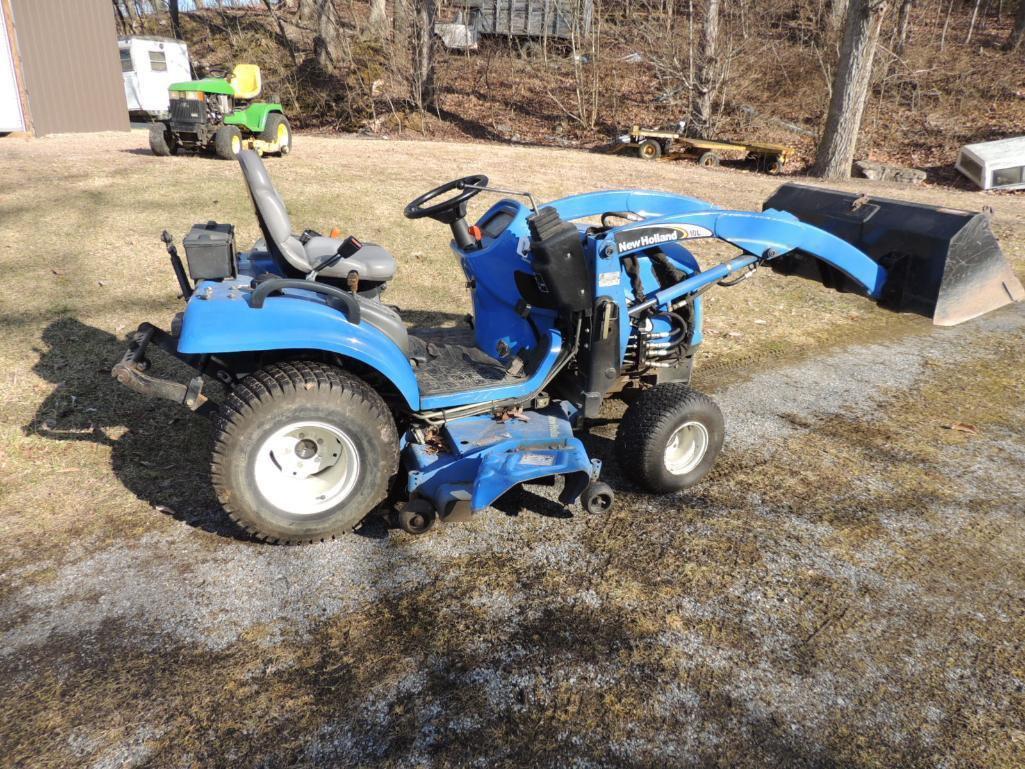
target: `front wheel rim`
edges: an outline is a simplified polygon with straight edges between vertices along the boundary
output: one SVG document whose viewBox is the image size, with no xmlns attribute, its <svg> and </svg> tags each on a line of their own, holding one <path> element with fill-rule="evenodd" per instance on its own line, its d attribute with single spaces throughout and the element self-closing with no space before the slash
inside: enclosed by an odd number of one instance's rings
<svg viewBox="0 0 1025 769">
<path fill-rule="evenodd" d="M 688 421 L 676 429 L 667 443 L 664 453 L 664 465 L 669 472 L 674 475 L 684 475 L 692 471 L 700 464 L 706 453 L 709 443 L 709 434 L 707 428 L 698 421 Z"/>
<path fill-rule="evenodd" d="M 241 138 L 238 136 L 233 136 L 231 140 L 231 149 L 234 154 L 238 154 L 241 150 Z"/>
<path fill-rule="evenodd" d="M 275 431 L 262 442 L 257 450 L 254 470 L 256 486 L 263 497 L 277 508 L 294 515 L 314 515 L 338 506 L 350 496 L 357 483 L 360 467 L 359 455 L 354 443 L 347 433 L 334 425 L 312 420 L 291 423 Z"/>
</svg>

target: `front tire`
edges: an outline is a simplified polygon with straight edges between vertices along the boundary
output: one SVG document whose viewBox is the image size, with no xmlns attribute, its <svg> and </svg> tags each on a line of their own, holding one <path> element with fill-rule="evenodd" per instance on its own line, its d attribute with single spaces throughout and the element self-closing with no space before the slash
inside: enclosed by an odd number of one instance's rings
<svg viewBox="0 0 1025 769">
<path fill-rule="evenodd" d="M 212 462 L 212 482 L 223 507 L 239 526 L 262 540 L 286 544 L 321 541 L 349 532 L 386 497 L 390 481 L 398 467 L 398 440 L 394 420 L 380 397 L 363 381 L 335 367 L 316 362 L 287 362 L 270 365 L 246 377 L 235 389 L 221 409 Z"/>
<path fill-rule="evenodd" d="M 230 160 L 235 158 L 242 148 L 242 144 L 241 133 L 238 127 L 231 125 L 222 125 L 216 131 L 214 137 L 214 148 L 217 155 L 224 159 Z"/>
<path fill-rule="evenodd" d="M 278 155 L 283 157 L 290 152 L 292 145 L 292 134 L 289 122 L 283 114 L 277 112 L 268 114 L 264 129 L 261 133 L 259 138 L 266 142 L 275 142 L 279 145 Z"/>
<path fill-rule="evenodd" d="M 673 492 L 693 486 L 702 480 L 712 468 L 721 449 L 725 433 L 724 418 L 719 408 L 711 398 L 681 383 L 663 383 L 643 392 L 630 404 L 619 426 L 615 447 L 620 467 L 640 485 L 655 493 Z"/>
<path fill-rule="evenodd" d="M 154 155 L 159 156 L 169 156 L 177 153 L 178 147 L 173 135 L 165 123 L 153 123 L 149 129 L 149 142 L 150 148 Z"/>
<path fill-rule="evenodd" d="M 661 144 L 657 141 L 653 139 L 645 139 L 638 144 L 638 156 L 643 159 L 650 160 L 657 160 L 662 156 L 663 152 Z"/>
</svg>

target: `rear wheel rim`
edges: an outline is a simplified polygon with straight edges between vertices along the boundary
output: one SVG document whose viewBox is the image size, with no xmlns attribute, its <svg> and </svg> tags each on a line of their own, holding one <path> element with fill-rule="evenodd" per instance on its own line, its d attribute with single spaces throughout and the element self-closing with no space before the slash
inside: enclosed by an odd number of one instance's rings
<svg viewBox="0 0 1025 769">
<path fill-rule="evenodd" d="M 288 139 L 288 127 L 283 123 L 278 125 L 276 141 L 280 148 L 286 146 Z"/>
<path fill-rule="evenodd" d="M 275 431 L 261 442 L 257 452 L 254 470 L 256 485 L 261 495 L 277 508 L 294 515 L 314 515 L 338 506 L 352 494 L 359 476 L 360 460 L 355 444 L 346 432 L 329 423 L 309 420 L 290 423 Z"/>
<path fill-rule="evenodd" d="M 688 421 L 676 429 L 667 443 L 664 453 L 664 465 L 669 472 L 674 475 L 684 475 L 694 470 L 701 462 L 707 451 L 709 443 L 709 434 L 707 428 L 698 421 Z"/>
</svg>

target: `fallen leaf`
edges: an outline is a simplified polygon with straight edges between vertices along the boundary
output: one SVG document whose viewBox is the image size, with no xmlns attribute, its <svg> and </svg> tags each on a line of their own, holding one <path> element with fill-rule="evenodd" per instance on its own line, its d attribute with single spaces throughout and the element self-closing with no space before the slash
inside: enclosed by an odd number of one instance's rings
<svg viewBox="0 0 1025 769">
<path fill-rule="evenodd" d="M 951 430 L 968 433 L 976 436 L 979 432 L 975 425 L 959 422 L 954 422 L 947 427 Z"/>
<path fill-rule="evenodd" d="M 63 276 L 64 272 L 55 268 L 51 268 L 51 272 L 56 276 Z"/>
</svg>

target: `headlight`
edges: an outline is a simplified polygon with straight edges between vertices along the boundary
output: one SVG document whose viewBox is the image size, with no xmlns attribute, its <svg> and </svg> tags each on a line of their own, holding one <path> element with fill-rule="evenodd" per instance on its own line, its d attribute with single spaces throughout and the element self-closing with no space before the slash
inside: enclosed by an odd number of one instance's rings
<svg viewBox="0 0 1025 769">
<path fill-rule="evenodd" d="M 199 91 L 172 91 L 170 93 L 172 99 L 188 99 L 201 101 L 205 101 L 207 93 Z"/>
</svg>

